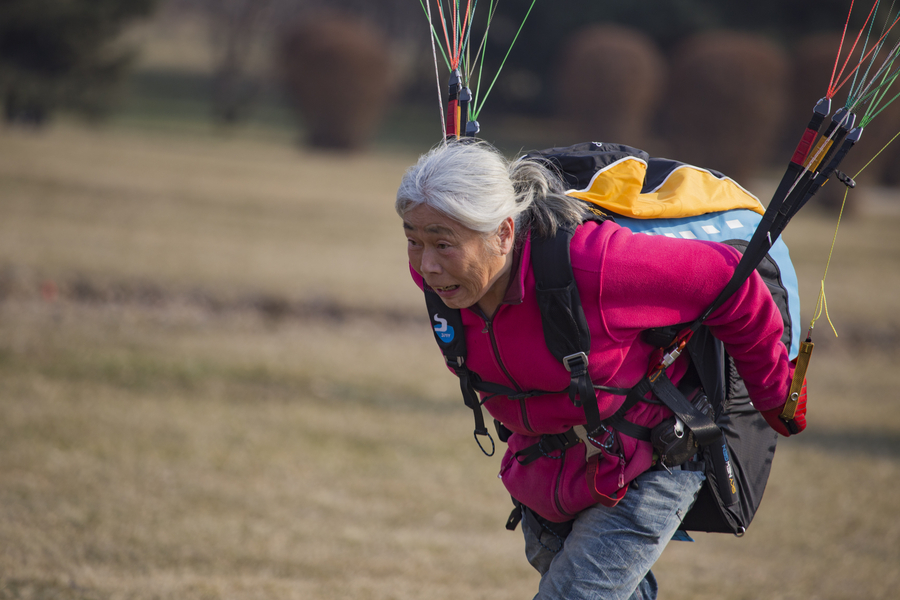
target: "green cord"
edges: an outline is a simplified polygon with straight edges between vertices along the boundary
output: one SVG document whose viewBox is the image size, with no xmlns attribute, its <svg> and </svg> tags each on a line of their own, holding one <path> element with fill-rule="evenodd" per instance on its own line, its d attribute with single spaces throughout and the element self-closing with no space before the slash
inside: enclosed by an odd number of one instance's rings
<svg viewBox="0 0 900 600">
<path fill-rule="evenodd" d="M 518 37 L 536 2 L 536 0 L 532 0 L 531 4 L 511 43 L 501 64 L 490 85 L 482 101 L 482 105 L 487 99 L 502 70 L 509 55 L 518 38 Z M 478 111 L 474 113 L 473 118 L 477 120 L 479 114 L 482 107 L 478 106 Z"/>
</svg>

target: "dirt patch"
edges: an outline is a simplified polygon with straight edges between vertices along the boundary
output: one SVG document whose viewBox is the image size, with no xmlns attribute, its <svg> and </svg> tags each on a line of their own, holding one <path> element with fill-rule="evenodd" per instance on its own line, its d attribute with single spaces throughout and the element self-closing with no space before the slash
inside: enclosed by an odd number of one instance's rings
<svg viewBox="0 0 900 600">
<path fill-rule="evenodd" d="M 230 314 L 251 312 L 269 321 L 300 320 L 339 323 L 363 319 L 389 326 L 410 325 L 421 326 L 426 320 L 424 311 L 417 313 L 380 307 L 352 306 L 332 298 L 317 297 L 307 298 L 295 298 L 264 291 L 245 291 L 230 293 L 215 292 L 207 289 L 177 289 L 146 280 L 101 280 L 78 274 L 52 279 L 42 278 L 21 268 L 8 265 L 0 269 L 0 302 L 13 300 L 52 303 L 63 303 L 99 306 L 163 309 L 177 307 L 198 310 L 210 316 L 226 317 Z"/>
</svg>

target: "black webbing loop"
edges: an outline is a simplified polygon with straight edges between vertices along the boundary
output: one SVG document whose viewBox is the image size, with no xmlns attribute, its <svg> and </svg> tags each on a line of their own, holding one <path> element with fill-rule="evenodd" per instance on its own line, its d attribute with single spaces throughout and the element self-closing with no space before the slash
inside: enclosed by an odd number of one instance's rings
<svg viewBox="0 0 900 600">
<path fill-rule="evenodd" d="M 491 457 L 495 454 L 495 443 L 492 437 L 489 432 L 485 428 L 483 434 L 476 429 L 474 433 L 474 437 L 477 444 L 481 450 L 486 456 Z M 479 435 L 486 436 L 491 443 L 491 451 L 487 452 L 484 447 L 479 438 Z"/>
<path fill-rule="evenodd" d="M 460 381 L 460 386 L 464 401 L 466 406 L 472 409 L 475 423 L 474 436 L 479 447 L 486 456 L 493 456 L 495 452 L 495 443 L 485 424 L 480 400 L 473 386 L 472 379 L 472 374 L 467 367 L 462 366 L 453 368 Z M 485 436 L 491 441 L 491 451 L 487 453 L 478 436 Z"/>
</svg>

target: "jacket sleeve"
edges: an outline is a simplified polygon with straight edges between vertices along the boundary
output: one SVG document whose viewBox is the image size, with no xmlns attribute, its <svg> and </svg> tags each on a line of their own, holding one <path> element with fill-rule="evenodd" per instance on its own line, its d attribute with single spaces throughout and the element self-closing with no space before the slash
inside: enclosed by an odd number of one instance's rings
<svg viewBox="0 0 900 600">
<path fill-rule="evenodd" d="M 715 299 L 730 279 L 741 255 L 728 245 L 695 240 L 682 240 L 631 233 L 628 229 L 616 228 L 608 238 L 600 267 L 600 301 L 604 320 L 610 336 L 625 342 L 635 340 L 644 329 L 689 322 L 698 317 Z M 783 325 L 781 316 L 763 280 L 755 272 L 705 323 L 734 359 L 737 368 L 757 409 L 764 410 L 782 405 L 786 399 L 793 370 L 787 350 L 781 340 Z"/>
</svg>

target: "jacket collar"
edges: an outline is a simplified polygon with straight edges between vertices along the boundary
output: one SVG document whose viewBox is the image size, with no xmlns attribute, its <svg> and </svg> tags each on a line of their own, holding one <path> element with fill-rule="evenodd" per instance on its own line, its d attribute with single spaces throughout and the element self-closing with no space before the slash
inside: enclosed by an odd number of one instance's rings
<svg viewBox="0 0 900 600">
<path fill-rule="evenodd" d="M 517 243 L 513 251 L 513 260 L 511 268 L 511 277 L 505 294 L 501 304 L 522 304 L 525 294 L 525 276 L 526 270 L 529 266 L 530 249 L 531 241 L 531 232 L 525 233 L 524 240 Z"/>
</svg>

